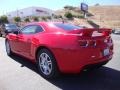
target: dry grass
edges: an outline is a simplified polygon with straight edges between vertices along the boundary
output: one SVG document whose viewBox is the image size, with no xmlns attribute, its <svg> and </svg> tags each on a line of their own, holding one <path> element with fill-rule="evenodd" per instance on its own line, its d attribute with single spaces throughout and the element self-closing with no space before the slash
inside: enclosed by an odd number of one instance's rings
<svg viewBox="0 0 120 90">
<path fill-rule="evenodd" d="M 120 6 L 93 6 L 89 7 L 89 12 L 95 16 L 89 17 L 88 18 L 88 19 L 94 21 L 94 22 L 102 27 L 115 28 L 120 28 Z M 89 26 L 90 27 L 90 25 L 88 25 L 88 24 L 85 20 L 79 19 L 76 20 L 75 18 L 73 22 L 76 24 L 84 25 L 82 24 Z M 63 9 L 62 10 L 58 10 L 57 9 L 56 14 L 64 16 L 64 13 L 68 10 Z M 78 15 L 79 14 L 80 16 L 81 13 L 73 11 L 71 11 L 72 13 Z M 77 7 L 76 9 L 78 9 Z"/>
<path fill-rule="evenodd" d="M 94 16 L 93 21 L 95 21 L 101 23 L 100 25 L 103 26 L 101 25 L 111 28 L 120 28 L 120 6 L 93 6 L 89 8 L 89 12 L 91 12 Z"/>
</svg>

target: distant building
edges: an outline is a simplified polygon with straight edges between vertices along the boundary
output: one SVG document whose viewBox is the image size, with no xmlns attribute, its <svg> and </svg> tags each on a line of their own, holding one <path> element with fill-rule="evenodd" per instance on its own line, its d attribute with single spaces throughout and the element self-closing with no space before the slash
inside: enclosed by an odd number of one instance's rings
<svg viewBox="0 0 120 90">
<path fill-rule="evenodd" d="M 22 18 L 27 17 L 40 16 L 52 16 L 54 12 L 54 11 L 46 8 L 40 7 L 29 7 L 27 8 L 26 8 L 14 11 L 10 12 L 6 14 L 9 19 L 13 19 L 11 18 L 18 16 Z"/>
</svg>

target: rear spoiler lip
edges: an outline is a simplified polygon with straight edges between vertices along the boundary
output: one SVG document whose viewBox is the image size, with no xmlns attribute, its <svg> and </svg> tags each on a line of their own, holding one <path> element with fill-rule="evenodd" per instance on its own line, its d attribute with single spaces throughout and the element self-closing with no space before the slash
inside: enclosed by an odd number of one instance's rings
<svg viewBox="0 0 120 90">
<path fill-rule="evenodd" d="M 92 36 L 92 35 L 94 31 L 98 31 L 98 33 L 103 33 L 103 35 L 108 36 L 112 33 L 112 29 L 106 28 L 96 28 L 98 29 L 94 28 L 84 28 L 82 29 L 75 30 L 69 31 L 67 32 L 71 33 L 82 34 L 82 36 Z"/>
<path fill-rule="evenodd" d="M 79 29 L 68 31 L 66 32 L 77 31 L 81 31 L 85 30 L 92 31 L 112 31 L 112 29 L 108 28 L 81 28 L 83 29 Z"/>
</svg>

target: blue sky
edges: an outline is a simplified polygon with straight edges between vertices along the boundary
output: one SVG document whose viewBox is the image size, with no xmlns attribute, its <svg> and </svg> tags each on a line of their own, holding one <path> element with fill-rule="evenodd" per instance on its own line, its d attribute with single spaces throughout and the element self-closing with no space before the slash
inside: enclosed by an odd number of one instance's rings
<svg viewBox="0 0 120 90">
<path fill-rule="evenodd" d="M 83 1 L 89 5 L 96 5 L 94 4 L 98 3 L 102 5 L 120 5 L 120 0 L 0 0 L 0 15 L 3 14 L 5 14 L 7 12 L 13 11 L 15 10 L 24 8 L 32 6 L 37 6 L 49 8 L 55 10 L 60 9 L 66 5 L 79 6 L 82 1 L 83 3 Z"/>
</svg>

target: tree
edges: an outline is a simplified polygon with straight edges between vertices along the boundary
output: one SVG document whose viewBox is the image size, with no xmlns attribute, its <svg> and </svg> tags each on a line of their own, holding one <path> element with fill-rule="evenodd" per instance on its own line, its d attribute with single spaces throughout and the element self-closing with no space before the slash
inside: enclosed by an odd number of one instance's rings
<svg viewBox="0 0 120 90">
<path fill-rule="evenodd" d="M 100 6 L 100 4 L 98 3 L 96 3 L 95 6 Z"/>
<path fill-rule="evenodd" d="M 33 20 L 36 22 L 40 21 L 39 20 L 39 18 L 35 16 L 34 18 L 33 16 Z"/>
<path fill-rule="evenodd" d="M 62 15 L 54 15 L 55 20 L 56 19 L 61 18 L 63 18 Z"/>
<path fill-rule="evenodd" d="M 47 16 L 47 19 L 51 20 L 52 19 L 51 16 Z"/>
<path fill-rule="evenodd" d="M 14 17 L 14 21 L 18 23 L 19 22 L 21 22 L 21 18 L 19 17 Z"/>
<path fill-rule="evenodd" d="M 8 19 L 7 16 L 4 15 L 0 17 L 1 23 L 8 23 Z"/>
<path fill-rule="evenodd" d="M 25 21 L 26 22 L 30 22 L 29 18 L 25 18 L 24 22 Z"/>
<path fill-rule="evenodd" d="M 59 18 L 63 18 L 62 15 L 58 15 Z"/>
<path fill-rule="evenodd" d="M 71 12 L 66 12 L 64 15 L 66 18 L 71 19 L 73 18 L 73 16 Z"/>
<path fill-rule="evenodd" d="M 44 16 L 40 18 L 43 20 L 44 21 L 48 20 L 47 19 L 47 17 Z"/>
</svg>

